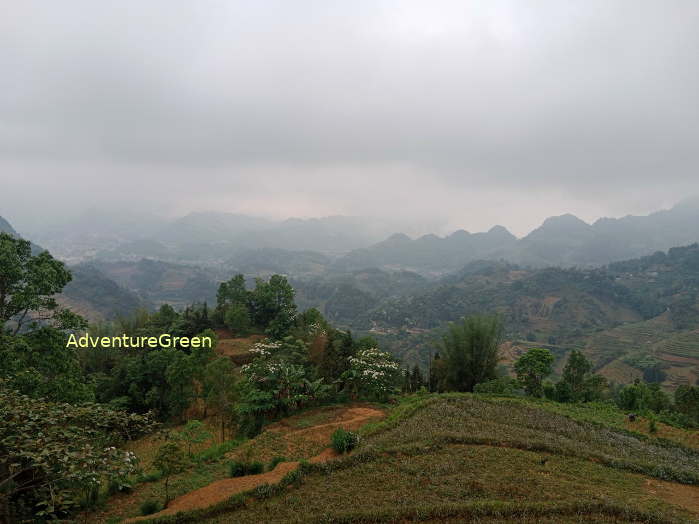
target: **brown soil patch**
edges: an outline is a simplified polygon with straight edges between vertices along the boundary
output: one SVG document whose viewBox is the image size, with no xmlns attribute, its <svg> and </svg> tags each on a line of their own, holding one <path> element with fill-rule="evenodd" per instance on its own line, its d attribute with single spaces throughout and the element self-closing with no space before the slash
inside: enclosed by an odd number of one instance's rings
<svg viewBox="0 0 699 524">
<path fill-rule="evenodd" d="M 382 418 L 385 414 L 378 409 L 366 407 L 354 407 L 342 411 L 337 419 L 327 423 L 317 425 L 307 428 L 289 431 L 282 426 L 275 425 L 268 428 L 268 431 L 288 431 L 287 435 L 296 439 L 300 438 L 316 442 L 328 443 L 332 433 L 337 429 L 341 427 L 348 430 L 356 430 L 368 421 L 375 418 Z"/>
<path fill-rule="evenodd" d="M 276 456 L 283 456 L 290 460 L 298 460 L 319 454 L 328 446 L 332 433 L 339 427 L 350 430 L 357 429 L 369 421 L 384 417 L 383 411 L 367 406 L 355 406 L 353 407 L 327 407 L 302 413 L 282 420 L 276 423 L 269 425 L 263 433 L 254 439 L 246 442 L 228 454 L 227 458 L 235 460 L 250 461 L 259 461 L 266 463 Z"/>
<path fill-rule="evenodd" d="M 299 462 L 284 462 L 277 465 L 273 471 L 265 473 L 225 479 L 214 482 L 205 487 L 185 494 L 172 500 L 166 509 L 154 514 L 126 520 L 125 522 L 136 522 L 153 518 L 160 517 L 207 507 L 224 501 L 236 494 L 251 490 L 263 484 L 276 484 L 288 473 L 298 468 Z"/>
<path fill-rule="evenodd" d="M 327 448 L 319 454 L 309 459 L 309 463 L 323 463 L 333 459 L 339 456 L 332 448 Z"/>
<path fill-rule="evenodd" d="M 699 517 L 699 487 L 695 486 L 680 484 L 654 479 L 646 479 L 645 488 L 648 493 L 669 503 L 680 507 Z"/>
<path fill-rule="evenodd" d="M 216 332 L 219 338 L 217 345 L 215 350 L 217 354 L 230 357 L 237 365 L 241 365 L 249 363 L 252 359 L 252 355 L 249 351 L 255 343 L 262 341 L 266 338 L 264 335 L 256 334 L 245 337 L 234 337 L 233 333 L 225 329 L 218 329 Z"/>
</svg>

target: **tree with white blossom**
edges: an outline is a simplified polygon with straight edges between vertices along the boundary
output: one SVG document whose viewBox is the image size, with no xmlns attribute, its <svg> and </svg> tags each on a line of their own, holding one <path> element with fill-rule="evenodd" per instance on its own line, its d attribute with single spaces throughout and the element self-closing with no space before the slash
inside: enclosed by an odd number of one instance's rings
<svg viewBox="0 0 699 524">
<path fill-rule="evenodd" d="M 364 398 L 382 401 L 387 399 L 389 395 L 397 391 L 397 385 L 400 379 L 400 368 L 398 363 L 387 353 L 375 347 L 358 351 L 356 355 L 349 358 L 350 368 L 340 377 L 347 385 L 354 398 Z"/>
</svg>

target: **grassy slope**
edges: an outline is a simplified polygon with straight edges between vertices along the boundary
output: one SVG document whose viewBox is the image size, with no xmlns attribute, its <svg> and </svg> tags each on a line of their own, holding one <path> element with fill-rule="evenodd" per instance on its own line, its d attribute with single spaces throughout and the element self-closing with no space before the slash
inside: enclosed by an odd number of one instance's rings
<svg viewBox="0 0 699 524">
<path fill-rule="evenodd" d="M 225 510 L 205 522 L 288 522 L 392 520 L 402 518 L 445 521 L 479 517 L 485 522 L 529 521 L 534 522 L 680 522 L 694 518 L 688 512 L 661 501 L 647 490 L 648 478 L 633 471 L 661 478 L 674 478 L 690 483 L 699 482 L 699 454 L 687 448 L 646 438 L 622 429 L 623 414 L 607 410 L 595 411 L 572 407 L 567 414 L 560 405 L 462 395 L 443 395 L 403 401 L 385 421 L 365 427 L 362 448 L 350 457 L 324 465 L 308 466 L 302 480 L 270 497 L 240 502 L 237 510 Z"/>
</svg>

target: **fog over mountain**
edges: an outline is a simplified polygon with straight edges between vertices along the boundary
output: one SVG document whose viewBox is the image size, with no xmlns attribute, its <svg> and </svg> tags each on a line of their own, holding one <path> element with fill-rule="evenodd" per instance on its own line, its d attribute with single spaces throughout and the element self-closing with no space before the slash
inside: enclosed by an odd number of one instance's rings
<svg viewBox="0 0 699 524">
<path fill-rule="evenodd" d="M 193 212 L 216 211 L 279 219 L 338 215 L 401 218 L 425 232 L 485 231 L 497 223 L 522 237 L 548 217 L 571 213 L 590 223 L 601 216 L 645 215 L 699 191 L 696 173 L 699 102 L 696 22 L 699 3 L 684 1 L 488 2 L 215 2 L 185 4 L 159 1 L 100 4 L 81 0 L 67 4 L 30 1 L 6 4 L 0 23 L 0 208 L 25 236 L 95 208 L 128 215 L 153 213 L 171 219 Z"/>
</svg>

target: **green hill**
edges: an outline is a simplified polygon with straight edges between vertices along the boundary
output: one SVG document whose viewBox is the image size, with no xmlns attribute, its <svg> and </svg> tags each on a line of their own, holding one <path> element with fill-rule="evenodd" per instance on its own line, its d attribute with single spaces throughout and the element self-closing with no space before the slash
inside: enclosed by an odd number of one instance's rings
<svg viewBox="0 0 699 524">
<path fill-rule="evenodd" d="M 360 448 L 351 454 L 328 462 L 307 463 L 283 478 L 280 485 L 260 486 L 214 506 L 161 519 L 165 522 L 408 522 L 647 522 L 666 523 L 695 522 L 699 514 L 699 451 L 668 439 L 655 439 L 624 428 L 624 414 L 610 407 L 597 406 L 590 410 L 551 403 L 456 394 L 407 398 L 383 421 L 363 427 Z"/>
</svg>

